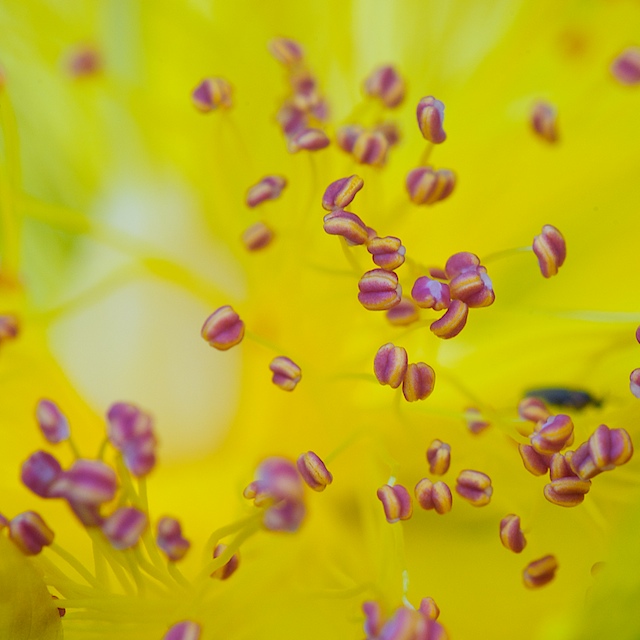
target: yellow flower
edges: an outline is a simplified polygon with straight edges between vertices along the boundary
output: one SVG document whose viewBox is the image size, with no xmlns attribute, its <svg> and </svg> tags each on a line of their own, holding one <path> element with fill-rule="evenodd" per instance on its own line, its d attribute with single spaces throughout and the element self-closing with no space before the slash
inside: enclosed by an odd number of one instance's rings
<svg viewBox="0 0 640 640">
<path fill-rule="evenodd" d="M 451 2 L 221 3 L 194 0 L 175 3 L 9 1 L 0 6 L 1 130 L 0 412 L 2 445 L 0 527 L 0 636 L 15 638 L 162 638 L 174 624 L 174 638 L 356 638 L 377 636 L 376 612 L 380 606 L 387 640 L 447 632 L 451 638 L 636 638 L 640 632 L 635 608 L 640 582 L 637 576 L 638 462 L 621 454 L 610 464 L 602 442 L 638 438 L 638 401 L 629 391 L 629 374 L 640 362 L 636 239 L 640 231 L 637 172 L 637 5 L 625 2 Z M 70 422 L 71 442 L 44 442 L 33 416 L 40 399 L 51 399 Z M 556 457 L 551 480 L 527 472 L 517 445 L 527 446 L 528 466 L 548 465 L 554 451 L 587 451 L 591 471 Z M 545 426 L 517 417 L 525 392 L 540 388 L 552 414 Z M 415 297 L 426 310 L 404 303 L 394 312 L 413 324 L 392 325 L 384 310 L 400 299 L 394 272 L 407 298 L 417 278 L 425 276 Z M 320 208 L 328 184 L 355 175 L 323 204 L 345 204 L 359 218 Z M 48 542 L 48 526 L 56 537 L 42 552 L 29 556 L 28 531 Z M 22 468 L 31 492 L 17 478 L 26 459 L 43 463 L 53 476 Z M 56 409 L 46 404 L 39 423 L 58 428 Z M 120 418 L 128 411 L 138 430 L 133 445 Z M 466 267 L 441 269 L 459 251 Z M 567 241 L 567 260 L 553 276 L 563 257 L 556 228 Z M 29 458 L 38 449 L 56 456 L 65 474 L 46 456 Z M 158 550 L 154 538 L 160 517 L 165 539 Z"/>
</svg>

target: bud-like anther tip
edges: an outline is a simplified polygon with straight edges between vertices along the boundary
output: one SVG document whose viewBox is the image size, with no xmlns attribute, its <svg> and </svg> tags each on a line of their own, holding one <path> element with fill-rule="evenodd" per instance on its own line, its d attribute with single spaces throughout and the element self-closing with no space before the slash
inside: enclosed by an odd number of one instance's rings
<svg viewBox="0 0 640 640">
<path fill-rule="evenodd" d="M 547 278 L 557 274 L 559 269 L 563 264 L 566 258 L 566 244 L 562 235 L 558 229 L 551 225 L 544 225 L 541 234 L 534 237 L 533 245 L 533 251 L 538 259 L 540 269 L 544 277 Z"/>
<path fill-rule="evenodd" d="M 227 350 L 241 342 L 244 336 L 245 327 L 243 322 L 231 306 L 226 305 L 213 312 L 206 320 L 201 330 L 201 335 L 204 340 L 208 342 L 210 346 L 222 351 Z"/>
<path fill-rule="evenodd" d="M 436 144 L 440 144 L 446 140 L 446 134 L 443 129 L 444 111 L 444 104 L 432 96 L 428 96 L 421 99 L 418 104 L 416 112 L 418 124 L 423 137 L 430 142 Z"/>
<path fill-rule="evenodd" d="M 287 357 L 283 356 L 278 356 L 272 360 L 269 367 L 273 374 L 272 378 L 272 382 L 281 389 L 287 391 L 293 391 L 301 379 L 301 369 L 297 364 Z"/>
</svg>

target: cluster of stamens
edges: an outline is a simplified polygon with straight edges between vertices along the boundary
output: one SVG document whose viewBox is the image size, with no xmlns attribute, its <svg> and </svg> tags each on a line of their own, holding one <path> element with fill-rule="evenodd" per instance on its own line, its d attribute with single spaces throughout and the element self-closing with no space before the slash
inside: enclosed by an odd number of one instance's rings
<svg viewBox="0 0 640 640">
<path fill-rule="evenodd" d="M 364 631 L 366 635 L 366 640 L 447 640 L 448 636 L 445 629 L 438 621 L 440 611 L 433 598 L 423 598 L 417 610 L 412 607 L 405 605 L 400 607 L 385 622 L 380 604 L 375 601 L 367 601 L 363 603 L 362 608 L 365 615 Z"/>
</svg>

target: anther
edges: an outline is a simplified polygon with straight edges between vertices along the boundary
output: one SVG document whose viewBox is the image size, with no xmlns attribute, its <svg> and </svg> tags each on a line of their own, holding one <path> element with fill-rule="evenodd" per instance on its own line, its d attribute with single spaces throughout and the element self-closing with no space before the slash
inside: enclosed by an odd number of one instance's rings
<svg viewBox="0 0 640 640">
<path fill-rule="evenodd" d="M 70 434 L 70 427 L 67 419 L 62 413 L 56 404 L 50 400 L 43 399 L 38 402 L 36 409 L 36 418 L 39 426 L 46 440 L 53 444 L 63 441 L 69 438 Z"/>
<path fill-rule="evenodd" d="M 226 580 L 232 576 L 239 567 L 240 559 L 239 553 L 235 553 L 231 557 L 225 564 L 214 571 L 211 575 L 212 578 L 222 580 Z M 216 545 L 213 552 L 213 560 L 217 558 L 227 549 L 227 545 L 221 543 Z"/>
<path fill-rule="evenodd" d="M 274 234 L 267 224 L 261 221 L 258 221 L 246 229 L 243 233 L 241 238 L 245 248 L 249 251 L 258 251 L 268 246 L 272 241 L 274 237 Z"/>
<path fill-rule="evenodd" d="M 536 476 L 540 476 L 546 474 L 549 469 L 549 457 L 541 455 L 530 445 L 526 445 L 520 444 L 518 447 L 519 452 L 525 467 L 529 472 Z"/>
<path fill-rule="evenodd" d="M 630 388 L 631 392 L 635 397 L 640 399 L 640 367 L 632 371 L 630 375 Z"/>
<path fill-rule="evenodd" d="M 399 238 L 391 236 L 382 238 L 376 237 L 368 241 L 367 246 L 367 250 L 373 257 L 373 262 L 378 266 L 386 270 L 392 271 L 398 268 L 404 263 L 406 250 Z"/>
<path fill-rule="evenodd" d="M 435 510 L 438 514 L 442 515 L 451 511 L 452 505 L 452 496 L 451 491 L 447 484 L 441 481 L 433 483 L 428 478 L 422 478 L 416 485 L 414 492 L 417 501 L 424 510 Z"/>
<path fill-rule="evenodd" d="M 444 109 L 444 104 L 432 96 L 428 96 L 421 99 L 417 106 L 416 114 L 419 128 L 424 138 L 429 141 L 435 144 L 440 144 L 446 140 L 446 134 L 443 129 Z"/>
<path fill-rule="evenodd" d="M 392 486 L 388 484 L 381 486 L 377 491 L 377 497 L 382 503 L 387 521 L 390 523 L 395 523 L 401 520 L 407 520 L 411 518 L 412 512 L 412 506 L 410 494 L 404 486 L 397 484 Z"/>
<path fill-rule="evenodd" d="M 164 636 L 162 640 L 199 640 L 201 635 L 201 628 L 199 624 L 191 621 L 183 621 L 173 625 Z"/>
<path fill-rule="evenodd" d="M 340 148 L 348 153 L 351 153 L 358 138 L 366 130 L 360 125 L 345 125 L 338 128 L 336 132 L 336 142 Z"/>
<path fill-rule="evenodd" d="M 372 131 L 381 133 L 387 140 L 389 147 L 396 145 L 400 140 L 401 134 L 397 124 L 391 121 L 384 121 L 374 126 Z"/>
<path fill-rule="evenodd" d="M 451 255 L 445 264 L 444 273 L 448 279 L 452 280 L 462 273 L 468 270 L 474 270 L 480 266 L 480 260 L 477 255 L 469 252 L 461 252 Z"/>
<path fill-rule="evenodd" d="M 15 339 L 19 335 L 20 327 L 17 317 L 11 314 L 0 314 L 0 346 L 4 343 Z"/>
<path fill-rule="evenodd" d="M 469 431 L 475 435 L 479 434 L 490 426 L 490 422 L 484 419 L 479 409 L 472 407 L 465 409 L 465 418 Z"/>
<path fill-rule="evenodd" d="M 13 517 L 9 523 L 9 536 L 25 555 L 35 555 L 39 554 L 44 546 L 49 546 L 53 541 L 54 537 L 54 533 L 47 525 L 38 513 L 31 511 L 27 511 Z"/>
<path fill-rule="evenodd" d="M 429 467 L 430 473 L 434 475 L 444 475 L 448 470 L 450 465 L 451 451 L 450 445 L 438 439 L 434 439 L 430 444 L 426 452 L 426 456 Z"/>
<path fill-rule="evenodd" d="M 430 308 L 437 311 L 449 308 L 451 300 L 449 285 L 445 283 L 434 280 L 426 276 L 421 276 L 415 282 L 412 288 L 411 297 L 418 306 L 422 308 Z"/>
<path fill-rule="evenodd" d="M 361 278 L 358 284 L 359 290 L 358 299 L 365 308 L 371 310 L 387 310 L 399 304 L 402 294 L 402 289 L 398 282 L 398 277 L 394 272 L 381 269 L 375 269 L 365 273 Z"/>
<path fill-rule="evenodd" d="M 629 47 L 622 52 L 614 61 L 611 67 L 611 71 L 615 78 L 621 83 L 627 85 L 634 85 L 640 83 L 640 48 L 636 47 Z"/>
<path fill-rule="evenodd" d="M 320 457 L 312 451 L 309 451 L 300 455 L 296 462 L 297 468 L 304 482 L 312 489 L 319 492 L 323 491 L 333 481 L 333 477 Z"/>
<path fill-rule="evenodd" d="M 407 192 L 411 201 L 415 204 L 420 205 L 430 205 L 447 198 L 454 190 L 456 181 L 455 174 L 451 171 L 447 169 L 443 169 L 435 170 L 428 166 L 424 166 L 411 170 L 407 175 L 405 183 Z"/>
<path fill-rule="evenodd" d="M 368 228 L 358 216 L 350 212 L 339 209 L 325 215 L 323 219 L 323 227 L 326 233 L 343 237 L 351 245 L 361 245 L 367 243 L 369 239 L 369 235 Z"/>
<path fill-rule="evenodd" d="M 550 458 L 549 465 L 549 471 L 551 481 L 563 478 L 578 477 L 573 470 L 564 454 L 560 453 L 556 453 Z"/>
<path fill-rule="evenodd" d="M 437 620 L 440 614 L 440 610 L 436 603 L 434 599 L 430 597 L 426 597 L 421 600 L 419 607 L 419 611 L 426 617 L 432 620 Z"/>
<path fill-rule="evenodd" d="M 583 502 L 585 496 L 589 491 L 591 487 L 591 481 L 581 479 L 573 476 L 571 477 L 558 478 L 545 485 L 544 490 L 544 495 L 547 500 L 552 503 L 559 506 L 570 507 L 576 506 Z"/>
<path fill-rule="evenodd" d="M 268 49 L 272 56 L 279 62 L 286 66 L 290 67 L 294 66 L 302 61 L 304 54 L 302 46 L 297 42 L 288 38 L 274 38 L 268 44 Z"/>
<path fill-rule="evenodd" d="M 470 268 L 463 271 L 450 281 L 449 286 L 451 298 L 460 300 L 472 308 L 476 308 L 490 306 L 495 300 L 495 296 L 492 283 L 484 267 L 480 266 L 474 268 Z"/>
<path fill-rule="evenodd" d="M 268 200 L 274 200 L 278 198 L 287 184 L 286 178 L 278 175 L 268 175 L 263 178 L 257 183 L 248 188 L 246 196 L 246 204 L 250 207 L 255 207 Z"/>
<path fill-rule="evenodd" d="M 232 89 L 230 84 L 225 79 L 218 77 L 204 78 L 192 92 L 192 100 L 195 107 L 201 112 L 206 113 L 218 108 L 230 108 L 232 105 Z"/>
<path fill-rule="evenodd" d="M 536 423 L 546 421 L 551 415 L 551 413 L 544 402 L 540 398 L 534 397 L 526 397 L 521 400 L 518 405 L 518 414 L 522 419 Z"/>
<path fill-rule="evenodd" d="M 591 436 L 587 442 L 582 444 L 568 459 L 572 469 L 581 479 L 590 479 L 602 472 L 624 464 L 630 460 L 633 454 L 633 446 L 628 432 L 623 429 L 610 429 L 605 425 L 600 425 Z"/>
<path fill-rule="evenodd" d="M 158 521 L 157 526 L 156 541 L 158 546 L 166 555 L 170 561 L 175 562 L 180 560 L 185 556 L 191 545 L 189 541 L 183 537 L 180 523 L 177 519 L 170 517 L 163 517 Z"/>
<path fill-rule="evenodd" d="M 210 315 L 205 322 L 201 330 L 201 336 L 211 346 L 221 351 L 225 351 L 240 343 L 244 337 L 245 325 L 231 306 L 226 305 L 219 308 Z"/>
<path fill-rule="evenodd" d="M 54 497 L 52 490 L 52 486 L 62 473 L 61 465 L 53 456 L 46 452 L 42 451 L 38 451 L 34 453 L 23 463 L 21 471 L 21 479 L 25 486 L 37 495 L 44 498 Z"/>
<path fill-rule="evenodd" d="M 86 78 L 94 75 L 101 70 L 102 62 L 99 52 L 93 46 L 86 44 L 74 46 L 69 52 L 66 57 L 66 68 L 69 75 L 74 78 Z"/>
<path fill-rule="evenodd" d="M 114 497 L 118 487 L 117 477 L 115 471 L 103 462 L 96 460 L 80 459 L 75 461 L 69 470 L 60 474 L 51 487 L 53 495 L 64 497 L 71 503 L 86 505 L 99 505 L 111 501 Z"/>
<path fill-rule="evenodd" d="M 534 104 L 531 114 L 531 125 L 534 132 L 541 138 L 550 143 L 554 143 L 558 140 L 557 117 L 557 112 L 554 106 L 546 102 L 540 101 Z"/>
<path fill-rule="evenodd" d="M 554 454 L 572 443 L 574 427 L 571 418 L 567 415 L 559 414 L 548 418 L 544 423 L 538 425 L 535 432 L 530 437 L 531 444 L 538 453 L 543 454 Z"/>
<path fill-rule="evenodd" d="M 493 491 L 490 477 L 482 472 L 471 470 L 464 470 L 458 475 L 455 492 L 474 506 L 479 507 L 487 505 L 490 501 Z"/>
<path fill-rule="evenodd" d="M 519 516 L 513 514 L 509 514 L 500 521 L 500 538 L 504 547 L 515 553 L 521 553 L 526 545 L 526 540 L 521 528 L 520 520 Z"/>
<path fill-rule="evenodd" d="M 425 399 L 430 396 L 434 389 L 435 383 L 435 373 L 432 367 L 422 362 L 417 363 L 410 363 L 407 367 L 402 386 L 403 395 L 408 402 L 412 402 Z"/>
<path fill-rule="evenodd" d="M 326 189 L 323 195 L 322 202 L 322 207 L 328 211 L 333 211 L 339 209 L 343 209 L 350 204 L 364 185 L 363 179 L 356 175 L 351 176 L 339 179 L 331 183 Z"/>
<path fill-rule="evenodd" d="M 544 277 L 547 278 L 557 274 L 559 269 L 565 261 L 566 255 L 566 244 L 562 235 L 558 229 L 551 225 L 544 225 L 541 234 L 534 237 L 533 244 L 533 250 L 538 259 L 540 269 Z"/>
<path fill-rule="evenodd" d="M 532 589 L 544 586 L 552 581 L 558 568 L 558 563 L 556 559 L 553 555 L 547 555 L 528 564 L 523 573 L 523 578 L 525 586 Z"/>
<path fill-rule="evenodd" d="M 468 316 L 468 311 L 469 307 L 463 302 L 459 300 L 452 300 L 447 310 L 443 316 L 430 325 L 430 330 L 437 336 L 444 339 L 449 339 L 458 335 L 462 330 L 466 324 Z"/>
<path fill-rule="evenodd" d="M 415 322 L 419 319 L 419 310 L 415 303 L 409 298 L 403 297 L 398 305 L 388 310 L 385 315 L 390 324 L 397 326 L 407 326 Z"/>
<path fill-rule="evenodd" d="M 134 507 L 120 507 L 105 520 L 101 527 L 103 532 L 113 547 L 118 550 L 122 550 L 134 547 L 138 542 L 142 534 L 147 527 L 148 523 L 147 517 L 145 513 Z"/>
<path fill-rule="evenodd" d="M 316 128 L 304 128 L 292 136 L 289 141 L 288 149 L 292 154 L 301 150 L 314 151 L 320 150 L 329 146 L 330 141 L 326 134 L 321 130 Z"/>
<path fill-rule="evenodd" d="M 393 66 L 388 65 L 377 68 L 371 74 L 365 81 L 364 86 L 364 91 L 366 95 L 378 98 L 384 103 L 387 108 L 395 108 L 401 104 L 405 96 L 405 83 Z"/>
<path fill-rule="evenodd" d="M 289 138 L 307 127 L 307 115 L 303 110 L 290 103 L 285 103 L 280 109 L 276 115 L 276 119 L 280 125 L 283 132 Z"/>
<path fill-rule="evenodd" d="M 269 366 L 273 374 L 272 378 L 272 382 L 281 389 L 287 391 L 293 391 L 301 379 L 301 370 L 299 366 L 286 356 L 278 356 L 273 359 Z"/>
<path fill-rule="evenodd" d="M 374 372 L 378 382 L 382 385 L 388 385 L 395 389 L 399 387 L 404 380 L 408 365 L 408 358 L 406 350 L 402 347 L 395 346 L 391 343 L 387 343 L 379 348 L 374 359 Z"/>
<path fill-rule="evenodd" d="M 357 163 L 375 166 L 380 166 L 385 163 L 389 145 L 386 138 L 382 133 L 371 131 L 363 131 L 357 137 L 355 141 L 351 152 Z"/>
</svg>

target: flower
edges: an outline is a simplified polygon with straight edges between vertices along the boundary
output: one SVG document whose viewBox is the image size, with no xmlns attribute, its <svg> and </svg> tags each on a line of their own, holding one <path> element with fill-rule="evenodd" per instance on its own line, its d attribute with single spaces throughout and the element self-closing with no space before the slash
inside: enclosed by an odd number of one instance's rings
<svg viewBox="0 0 640 640">
<path fill-rule="evenodd" d="M 606 447 L 638 440 L 637 400 L 629 391 L 629 373 L 638 367 L 636 271 L 638 234 L 635 125 L 640 93 L 609 70 L 614 60 L 635 43 L 638 8 L 621 3 L 571 3 L 559 14 L 556 3 L 507 3 L 341 4 L 334 12 L 295 2 L 277 13 L 256 1 L 233 7 L 193 0 L 165 5 L 99 2 L 70 9 L 33 0 L 0 8 L 1 246 L 0 371 L 3 447 L 0 552 L 0 636 L 64 638 L 261 637 L 386 637 L 432 628 L 455 637 L 531 638 L 634 637 L 637 558 L 638 461 Z M 435 438 L 450 446 L 450 469 L 436 483 L 446 509 L 402 509 L 410 518 L 387 523 L 377 489 L 414 486 L 429 474 L 425 453 Z M 409 394 L 378 384 L 373 366 L 381 344 L 404 348 L 410 369 L 430 371 L 428 393 Z M 410 309 L 407 325 L 387 320 L 420 277 L 448 286 L 453 299 L 438 295 L 438 308 Z M 115 445 L 106 438 L 108 409 L 116 402 L 139 408 L 146 425 L 138 440 Z M 198 335 L 205 319 L 227 306 L 241 318 L 243 335 L 211 350 Z M 446 139 L 432 147 L 416 123 L 416 106 L 430 95 L 446 106 Z M 571 434 L 518 417 L 518 404 L 530 390 L 541 390 L 551 416 L 570 416 Z M 43 442 L 34 412 L 42 399 L 52 401 L 69 423 L 71 438 Z M 334 479 L 321 493 L 306 487 L 294 460 L 312 450 Z M 375 311 L 358 303 L 358 282 L 373 269 L 394 293 Z M 381 100 L 381 89 L 361 94 L 361 82 L 383 67 L 402 80 L 402 102 Z M 206 78 L 222 79 L 224 107 L 202 112 L 192 104 L 192 91 Z M 270 362 L 284 357 L 305 373 L 292 394 L 271 383 Z M 253 207 L 245 205 L 248 190 L 267 176 L 283 176 L 287 189 Z M 500 523 L 508 515 L 518 516 L 527 546 L 517 555 L 501 544 Z M 356 175 L 363 182 L 348 205 L 335 193 L 326 214 L 322 197 L 329 184 Z M 541 101 L 554 109 L 554 141 L 536 134 L 530 114 Z M 26 519 L 42 534 L 44 550 L 27 557 L 17 543 Z M 248 251 L 241 237 L 258 222 L 273 233 L 259 251 Z M 109 482 L 103 497 L 89 502 L 82 484 L 98 475 Z M 357 234 L 357 244 L 325 231 L 323 216 Z M 427 196 L 410 198 L 405 178 L 416 168 Z M 334 142 L 339 125 L 354 135 L 351 155 Z M 27 476 L 37 495 L 18 482 L 19 468 L 41 449 Z M 525 469 L 517 444 L 547 475 L 539 480 Z M 172 540 L 155 544 L 159 521 L 170 517 Z M 476 433 L 466 425 L 470 406 L 489 426 Z M 571 451 L 602 473 L 585 479 Z M 438 619 L 418 609 L 424 598 L 442 611 Z M 597 400 L 576 407 L 571 390 Z"/>
</svg>

